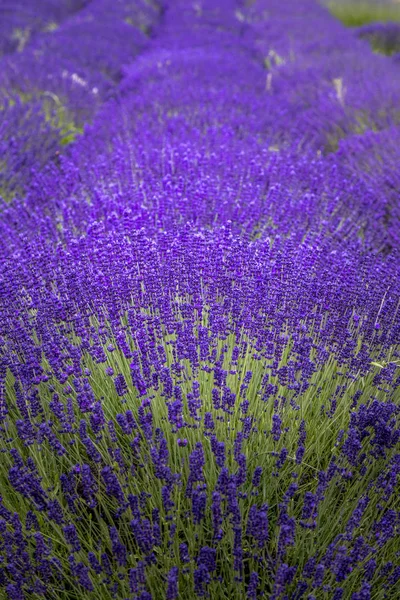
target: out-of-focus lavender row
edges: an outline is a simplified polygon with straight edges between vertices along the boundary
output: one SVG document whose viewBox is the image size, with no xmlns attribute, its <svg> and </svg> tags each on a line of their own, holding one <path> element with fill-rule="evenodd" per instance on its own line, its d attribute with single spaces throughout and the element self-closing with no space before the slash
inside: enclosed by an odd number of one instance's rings
<svg viewBox="0 0 400 600">
<path fill-rule="evenodd" d="M 64 20 L 83 8 L 91 0 L 65 0 L 59 1 L 49 0 L 45 0 L 38 4 L 33 4 L 27 0 L 17 0 L 13 2 L 3 2 L 0 8 L 0 55 L 9 54 L 16 52 L 21 52 L 30 41 L 41 32 L 58 28 L 62 22 Z"/>
<path fill-rule="evenodd" d="M 85 123 L 91 120 L 97 108 L 111 93 L 120 80 L 122 66 L 130 61 L 146 47 L 150 31 L 160 17 L 161 3 L 139 0 L 122 1 L 94 0 L 89 2 L 46 3 L 34 8 L 31 2 L 12 5 L 5 12 L 3 37 L 0 31 L 0 41 L 7 45 L 8 36 L 26 36 L 24 43 L 20 43 L 0 59 L 1 154 L 5 159 L 0 174 L 0 194 L 8 199 L 25 193 L 25 187 L 34 173 L 50 162 L 56 162 L 59 152 L 81 132 Z M 27 17 L 26 29 L 17 26 L 13 19 Z"/>
</svg>

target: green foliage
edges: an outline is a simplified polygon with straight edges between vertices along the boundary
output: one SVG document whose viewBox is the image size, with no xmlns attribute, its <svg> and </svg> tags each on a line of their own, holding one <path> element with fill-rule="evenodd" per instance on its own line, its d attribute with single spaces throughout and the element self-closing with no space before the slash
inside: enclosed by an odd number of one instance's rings
<svg viewBox="0 0 400 600">
<path fill-rule="evenodd" d="M 340 20 L 347 26 L 352 27 L 356 27 L 375 22 L 379 22 L 400 21 L 400 5 L 398 4 L 375 2 L 357 2 L 351 1 L 347 2 L 338 0 L 329 0 L 328 7 L 332 14 Z"/>
</svg>

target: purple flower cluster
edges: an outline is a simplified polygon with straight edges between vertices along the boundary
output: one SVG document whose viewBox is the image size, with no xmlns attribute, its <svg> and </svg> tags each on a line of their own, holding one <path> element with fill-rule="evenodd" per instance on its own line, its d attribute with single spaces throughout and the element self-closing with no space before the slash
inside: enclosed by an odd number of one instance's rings
<svg viewBox="0 0 400 600">
<path fill-rule="evenodd" d="M 0 190 L 0 444 L 2 478 L 0 504 L 0 596 L 13 600 L 108 597 L 139 600 L 209 598 L 219 600 L 270 598 L 277 600 L 397 598 L 400 579 L 400 513 L 397 499 L 400 479 L 400 202 L 400 84 L 398 60 L 374 54 L 363 38 L 395 48 L 397 27 L 373 25 L 350 33 L 314 0 L 202 0 L 194 3 L 181 0 L 46 0 L 29 12 L 10 8 L 0 26 Z"/>
</svg>

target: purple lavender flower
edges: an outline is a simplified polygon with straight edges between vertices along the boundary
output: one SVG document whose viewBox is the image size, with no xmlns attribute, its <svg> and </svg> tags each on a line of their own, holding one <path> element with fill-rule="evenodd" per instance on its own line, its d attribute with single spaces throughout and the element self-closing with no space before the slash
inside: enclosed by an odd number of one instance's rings
<svg viewBox="0 0 400 600">
<path fill-rule="evenodd" d="M 79 584 L 87 591 L 91 592 L 95 590 L 94 589 L 93 583 L 90 577 L 89 570 L 81 561 L 75 565 L 74 570 L 74 574 L 77 579 Z"/>
<path fill-rule="evenodd" d="M 39 525 L 38 520 L 34 512 L 33 512 L 29 510 L 27 513 L 25 527 L 27 531 L 31 531 L 32 529 L 35 531 L 39 531 Z M 9 513 L 9 518 L 11 517 L 11 513 Z M 2 517 L 4 518 L 3 514 Z"/>
<path fill-rule="evenodd" d="M 204 427 L 207 429 L 213 430 L 215 429 L 215 425 L 212 414 L 210 412 L 206 412 L 204 416 Z"/>
<path fill-rule="evenodd" d="M 167 514 L 173 509 L 175 505 L 171 497 L 172 490 L 171 485 L 167 485 L 163 487 L 161 491 L 163 507 L 166 514 Z"/>
<path fill-rule="evenodd" d="M 313 584 L 313 588 L 316 589 L 320 588 L 322 585 L 325 573 L 325 566 L 323 563 L 319 563 L 316 567 Z"/>
<path fill-rule="evenodd" d="M 224 442 L 219 442 L 215 435 L 212 435 L 210 439 L 211 443 L 211 447 L 215 457 L 216 463 L 218 467 L 223 468 L 225 464 L 226 457 L 225 446 Z"/>
<path fill-rule="evenodd" d="M 218 540 L 222 538 L 223 533 L 221 527 L 223 520 L 221 504 L 222 498 L 219 492 L 214 491 L 212 494 L 212 500 L 211 509 L 213 529 L 213 535 L 214 539 Z"/>
<path fill-rule="evenodd" d="M 262 467 L 258 466 L 257 466 L 254 471 L 252 481 L 252 485 L 257 488 L 260 484 L 263 471 Z"/>
<path fill-rule="evenodd" d="M 60 504 L 57 499 L 56 499 L 49 501 L 47 507 L 47 513 L 48 517 L 59 525 L 61 525 L 64 521 L 64 516 L 62 508 Z"/>
<path fill-rule="evenodd" d="M 125 499 L 123 491 L 117 477 L 110 467 L 106 465 L 101 471 L 102 478 L 106 487 L 106 491 L 108 495 L 116 498 L 121 505 L 125 504 Z"/>
<path fill-rule="evenodd" d="M 354 530 L 359 526 L 364 513 L 368 505 L 370 500 L 368 496 L 363 496 L 358 502 L 357 506 L 353 512 L 347 524 L 346 528 L 346 532 L 349 540 L 352 535 Z"/>
<path fill-rule="evenodd" d="M 88 559 L 91 567 L 93 571 L 97 574 L 101 574 L 102 570 L 102 568 L 96 556 L 93 552 L 89 552 L 88 555 Z"/>
<path fill-rule="evenodd" d="M 335 574 L 337 582 L 343 582 L 352 570 L 352 562 L 350 558 L 347 554 L 347 550 L 346 546 L 338 546 L 336 556 L 332 568 L 332 572 Z"/>
<path fill-rule="evenodd" d="M 250 576 L 249 584 L 248 584 L 246 596 L 248 600 L 256 600 L 257 598 L 257 590 L 259 583 L 259 577 L 257 572 L 252 572 Z"/>
<path fill-rule="evenodd" d="M 191 496 L 193 484 L 197 481 L 204 481 L 203 469 L 205 462 L 203 447 L 201 442 L 197 442 L 195 448 L 189 456 L 189 465 L 190 471 L 187 484 L 186 491 L 186 496 L 190 497 Z"/>
<path fill-rule="evenodd" d="M 183 414 L 183 404 L 180 397 L 172 402 L 168 403 L 168 417 L 169 421 L 172 426 L 174 432 L 175 431 L 180 428 L 184 426 Z"/>
<path fill-rule="evenodd" d="M 119 374 L 115 377 L 114 382 L 115 388 L 117 393 L 119 397 L 123 397 L 128 391 L 128 387 L 125 379 L 123 375 Z"/>
<path fill-rule="evenodd" d="M 207 499 L 207 493 L 203 490 L 202 486 L 198 486 L 192 493 L 192 510 L 193 520 L 194 524 L 200 524 L 203 519 L 204 519 L 205 515 Z"/>
<path fill-rule="evenodd" d="M 258 545 L 260 548 L 263 547 L 268 539 L 269 530 L 268 527 L 268 507 L 265 503 L 260 509 L 256 505 L 252 505 L 250 509 L 248 517 L 247 524 L 246 534 L 253 537 L 258 541 Z"/>
<path fill-rule="evenodd" d="M 296 573 L 297 567 L 290 567 L 285 563 L 281 563 L 276 572 L 275 577 L 273 591 L 271 596 L 274 600 L 278 598 L 284 590 L 286 585 L 291 583 Z"/>
<path fill-rule="evenodd" d="M 151 552 L 154 544 L 152 529 L 149 519 L 133 519 L 130 523 L 131 529 L 133 533 L 140 550 L 147 555 Z"/>
<path fill-rule="evenodd" d="M 168 574 L 167 587 L 166 600 L 175 600 L 178 596 L 178 579 L 179 571 L 178 567 L 172 567 Z"/>
<path fill-rule="evenodd" d="M 361 590 L 358 592 L 353 593 L 351 597 L 351 600 L 370 600 L 371 598 L 371 586 L 369 583 L 365 582 L 362 585 Z"/>
<path fill-rule="evenodd" d="M 181 543 L 179 547 L 179 554 L 181 562 L 186 563 L 190 562 L 190 557 L 188 551 L 188 547 L 186 543 Z"/>
<path fill-rule="evenodd" d="M 91 509 L 97 506 L 97 500 L 96 495 L 98 490 L 98 486 L 91 469 L 89 465 L 83 464 L 81 468 L 82 494 Z"/>
<path fill-rule="evenodd" d="M 207 595 L 207 586 L 211 581 L 211 577 L 205 564 L 200 564 L 195 570 L 193 574 L 194 580 L 194 590 L 197 597 L 203 597 Z"/>
<path fill-rule="evenodd" d="M 116 527 L 110 527 L 109 532 L 110 537 L 112 544 L 112 551 L 115 558 L 120 567 L 126 566 L 127 562 L 127 550 L 125 546 L 121 541 L 118 534 Z"/>
<path fill-rule="evenodd" d="M 75 527 L 72 523 L 63 527 L 63 531 L 66 542 L 71 546 L 73 551 L 78 553 L 81 549 L 81 544 Z"/>
<path fill-rule="evenodd" d="M 29 464 L 25 466 L 21 458 L 16 450 L 13 449 L 9 452 L 12 454 L 14 461 L 14 466 L 9 469 L 8 475 L 10 483 L 15 490 L 25 497 L 31 499 L 35 506 L 39 510 L 44 510 L 46 506 L 47 496 L 40 484 L 40 480 L 37 476 L 35 468 L 31 468 Z"/>
<path fill-rule="evenodd" d="M 279 441 L 280 438 L 282 433 L 282 421 L 278 414 L 274 414 L 272 418 L 272 428 L 271 430 L 272 436 L 275 442 Z"/>
<path fill-rule="evenodd" d="M 376 522 L 374 526 L 376 538 L 379 546 L 383 546 L 387 541 L 395 535 L 395 529 L 397 518 L 396 512 L 393 510 L 388 510 L 380 520 Z"/>
<path fill-rule="evenodd" d="M 207 546 L 203 546 L 200 550 L 197 559 L 197 564 L 198 566 L 202 565 L 206 566 L 208 573 L 213 573 L 216 569 L 216 550 L 213 548 Z"/>
<path fill-rule="evenodd" d="M 298 445 L 296 451 L 296 462 L 297 464 L 301 464 L 303 457 L 305 453 L 305 449 L 306 433 L 305 422 L 306 421 L 302 420 L 299 428 L 299 432 Z"/>
<path fill-rule="evenodd" d="M 400 578 L 400 567 L 398 566 L 396 567 L 395 567 L 393 571 L 388 578 L 387 583 L 388 586 L 394 586 L 399 582 Z"/>
<path fill-rule="evenodd" d="M 276 468 L 278 471 L 282 468 L 286 461 L 287 457 L 289 453 L 287 449 L 288 448 L 282 448 L 282 449 L 278 457 L 278 459 L 276 463 Z"/>
<path fill-rule="evenodd" d="M 289 546 L 293 546 L 295 542 L 295 520 L 288 515 L 287 510 L 285 506 L 281 505 L 279 514 L 278 523 L 280 527 L 278 541 L 278 551 L 279 555 L 284 556 L 286 553 L 286 548 Z"/>
</svg>

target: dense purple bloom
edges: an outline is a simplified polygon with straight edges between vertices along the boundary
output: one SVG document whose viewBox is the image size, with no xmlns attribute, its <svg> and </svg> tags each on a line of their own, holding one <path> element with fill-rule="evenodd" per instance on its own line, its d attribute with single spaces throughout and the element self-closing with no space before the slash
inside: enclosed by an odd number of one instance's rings
<svg viewBox="0 0 400 600">
<path fill-rule="evenodd" d="M 233 553 L 234 560 L 233 565 L 234 570 L 239 574 L 239 577 L 241 577 L 243 566 L 243 556 L 242 533 L 242 529 L 240 526 L 236 525 L 233 530 L 234 534 Z"/>
<path fill-rule="evenodd" d="M 153 446 L 150 451 L 155 471 L 155 476 L 160 479 L 169 480 L 170 476 L 170 470 L 168 466 L 169 454 L 166 438 L 162 438 L 159 443 L 158 449 Z"/>
<path fill-rule="evenodd" d="M 142 428 L 147 441 L 151 442 L 153 434 L 153 416 L 151 410 L 148 412 L 144 411 L 150 404 L 144 400 L 138 410 L 139 418 L 139 422 Z"/>
<path fill-rule="evenodd" d="M 393 571 L 388 578 L 387 583 L 390 586 L 394 586 L 399 582 L 400 578 L 400 567 L 398 566 L 396 567 L 395 567 Z"/>
<path fill-rule="evenodd" d="M 26 517 L 26 521 L 25 526 L 27 531 L 33 530 L 38 531 L 39 529 L 39 524 L 36 515 L 32 511 L 28 511 Z"/>
<path fill-rule="evenodd" d="M 160 518 L 160 512 L 158 508 L 154 508 L 152 512 L 153 529 L 152 530 L 153 540 L 155 545 L 161 545 L 162 543 L 162 537 L 160 523 L 161 525 Z"/>
<path fill-rule="evenodd" d="M 173 427 L 173 430 L 181 428 L 184 425 L 182 412 L 183 408 L 183 404 L 180 398 L 168 404 L 168 418 L 170 423 Z"/>
<path fill-rule="evenodd" d="M 316 567 L 316 561 L 315 557 L 311 557 L 306 563 L 303 570 L 302 576 L 306 578 L 310 578 L 314 575 Z"/>
</svg>

